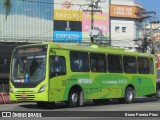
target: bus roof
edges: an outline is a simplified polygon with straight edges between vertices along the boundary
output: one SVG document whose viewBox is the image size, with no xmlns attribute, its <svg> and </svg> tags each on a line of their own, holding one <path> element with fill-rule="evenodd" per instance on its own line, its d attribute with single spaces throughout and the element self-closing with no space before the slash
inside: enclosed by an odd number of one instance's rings
<svg viewBox="0 0 160 120">
<path fill-rule="evenodd" d="M 94 45 L 95 44 L 91 45 L 85 44 L 69 43 L 58 43 L 48 42 L 44 42 L 39 44 L 35 44 L 23 45 L 23 46 L 27 46 L 25 47 L 32 45 L 43 45 L 41 44 L 47 45 L 51 48 L 60 49 L 70 50 L 81 51 L 93 52 L 110 54 L 118 54 L 122 55 L 135 56 L 150 57 L 154 57 L 154 55 L 146 53 L 134 52 L 124 51 L 126 50 L 122 48 L 118 48 L 106 46 L 102 46 Z M 21 47 L 22 47 L 22 46 L 18 46 Z"/>
<path fill-rule="evenodd" d="M 123 48 L 118 48 L 106 46 L 102 46 L 94 45 L 95 44 L 91 45 L 89 45 L 83 44 L 85 45 L 78 44 L 74 44 L 58 43 L 44 43 L 42 44 L 47 44 L 52 46 L 53 48 L 62 49 L 70 50 L 83 51 L 93 52 L 102 53 L 118 54 L 123 55 L 137 56 L 150 57 L 154 57 L 154 55 L 146 53 L 134 52 L 125 51 L 125 49 Z"/>
</svg>

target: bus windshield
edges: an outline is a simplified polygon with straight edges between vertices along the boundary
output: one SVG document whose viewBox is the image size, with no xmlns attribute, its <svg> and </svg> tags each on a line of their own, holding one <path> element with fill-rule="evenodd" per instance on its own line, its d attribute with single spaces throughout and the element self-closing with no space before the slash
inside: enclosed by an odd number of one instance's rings
<svg viewBox="0 0 160 120">
<path fill-rule="evenodd" d="M 45 73 L 46 65 L 46 53 L 42 52 L 43 53 L 38 53 L 22 54 L 17 54 L 13 56 L 12 63 L 12 72 L 11 70 L 12 76 L 12 82 L 17 83 L 31 83 L 35 82 L 34 83 L 42 81 L 45 79 L 45 75 L 46 71 Z"/>
</svg>

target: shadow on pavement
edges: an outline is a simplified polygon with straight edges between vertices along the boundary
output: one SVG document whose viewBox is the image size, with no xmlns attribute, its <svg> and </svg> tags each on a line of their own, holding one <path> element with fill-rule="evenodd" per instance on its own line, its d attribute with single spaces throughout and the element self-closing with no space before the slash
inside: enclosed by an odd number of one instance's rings
<svg viewBox="0 0 160 120">
<path fill-rule="evenodd" d="M 62 109 L 67 108 L 69 109 L 65 103 L 56 103 L 55 105 L 51 104 L 50 104 L 43 108 L 39 108 L 37 104 L 35 103 L 25 103 L 27 104 L 19 105 L 19 106 L 24 108 L 31 109 L 47 110 Z M 120 103 L 119 103 L 117 99 L 111 99 L 111 100 L 104 103 L 102 102 L 99 104 L 97 104 L 92 101 L 86 101 L 84 102 L 84 106 L 82 107 L 94 106 L 109 105 L 124 105 Z M 148 97 L 150 98 L 146 97 L 142 97 L 144 98 L 135 98 L 135 102 L 133 104 L 139 103 L 143 103 L 156 102 L 160 102 L 160 99 L 153 97 Z"/>
</svg>

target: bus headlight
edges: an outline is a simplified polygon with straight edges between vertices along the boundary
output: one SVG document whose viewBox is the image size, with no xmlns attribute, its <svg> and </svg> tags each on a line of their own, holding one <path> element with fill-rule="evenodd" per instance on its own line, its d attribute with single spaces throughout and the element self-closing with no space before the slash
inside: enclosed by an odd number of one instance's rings
<svg viewBox="0 0 160 120">
<path fill-rule="evenodd" d="M 9 89 L 9 90 L 12 94 L 13 92 L 13 90 L 11 86 Z"/>
<path fill-rule="evenodd" d="M 46 87 L 46 84 L 45 84 L 43 85 L 42 85 L 39 91 L 39 93 L 44 92 Z"/>
</svg>

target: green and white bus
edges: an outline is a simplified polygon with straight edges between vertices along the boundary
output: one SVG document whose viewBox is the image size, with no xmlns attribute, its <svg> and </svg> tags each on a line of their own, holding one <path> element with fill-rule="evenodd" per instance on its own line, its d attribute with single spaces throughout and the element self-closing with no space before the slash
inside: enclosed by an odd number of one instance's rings
<svg viewBox="0 0 160 120">
<path fill-rule="evenodd" d="M 128 52 L 123 49 L 108 47 L 101 47 L 96 45 L 86 46 L 73 45 L 49 43 L 40 43 L 42 44 L 37 44 L 21 46 L 15 48 L 13 52 L 11 63 L 10 78 L 10 101 L 30 101 L 35 102 L 41 107 L 46 105 L 50 103 L 62 102 L 66 102 L 69 107 L 74 107 L 83 105 L 84 100 L 92 100 L 95 102 L 101 102 L 106 100 L 115 98 L 122 102 L 126 103 L 130 103 L 134 102 L 134 98 L 140 96 L 145 96 L 157 93 L 156 92 L 156 69 L 154 61 L 154 55 L 142 53 L 134 52 Z"/>
</svg>

